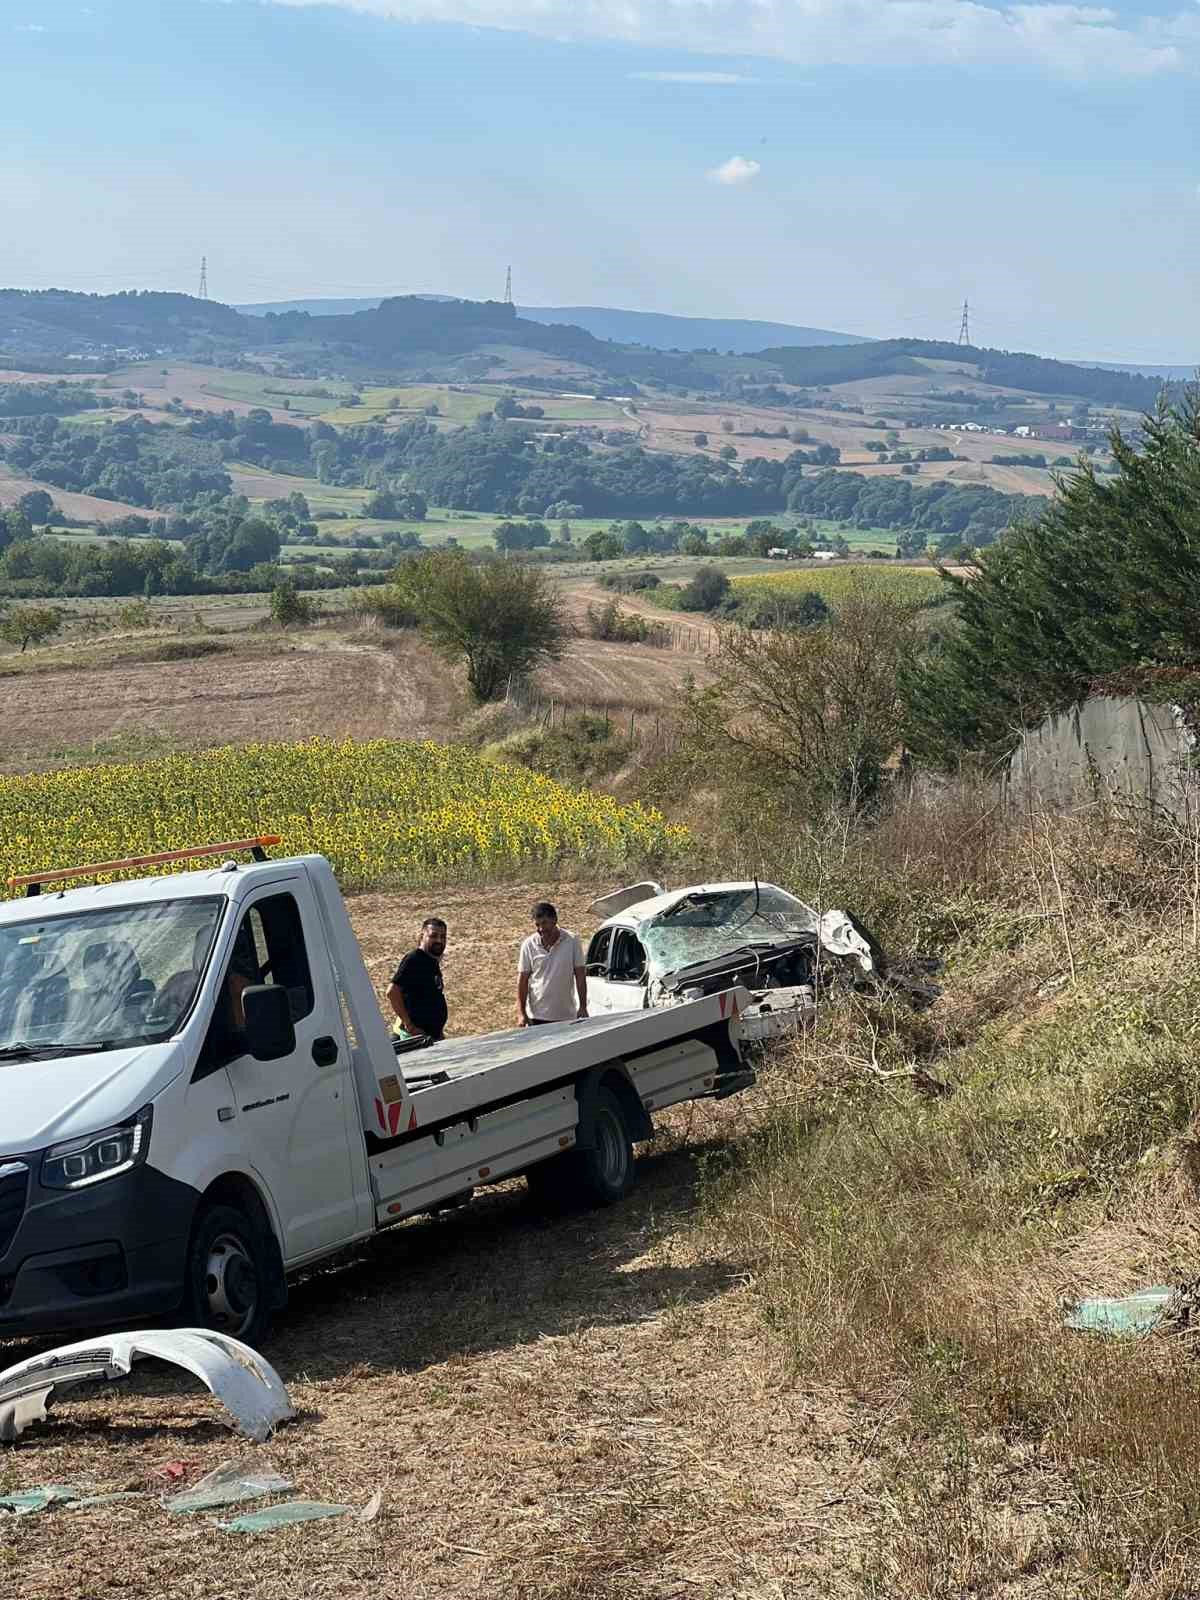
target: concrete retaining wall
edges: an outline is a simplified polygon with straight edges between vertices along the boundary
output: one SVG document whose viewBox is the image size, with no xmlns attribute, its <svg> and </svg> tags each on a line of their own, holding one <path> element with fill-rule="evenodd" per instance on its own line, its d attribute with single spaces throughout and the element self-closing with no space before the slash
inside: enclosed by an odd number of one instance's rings
<svg viewBox="0 0 1200 1600">
<path fill-rule="evenodd" d="M 1006 797 L 1012 804 L 1027 805 L 1031 796 L 1041 806 L 1069 808 L 1094 801 L 1100 793 L 1150 801 L 1179 815 L 1197 812 L 1197 773 L 1188 770 L 1188 757 L 1196 750 L 1196 740 L 1185 725 L 1177 707 L 1129 698 L 1098 698 L 1048 720 L 1027 734 L 1011 759 L 1004 783 Z"/>
</svg>

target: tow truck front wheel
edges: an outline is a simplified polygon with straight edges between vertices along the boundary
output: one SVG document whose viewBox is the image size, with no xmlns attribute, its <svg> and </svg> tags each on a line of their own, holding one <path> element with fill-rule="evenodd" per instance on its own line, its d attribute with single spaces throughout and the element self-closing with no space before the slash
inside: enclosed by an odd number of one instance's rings
<svg viewBox="0 0 1200 1600">
<path fill-rule="evenodd" d="M 271 1312 L 267 1258 L 257 1227 L 247 1215 L 233 1205 L 215 1204 L 206 1206 L 197 1217 L 189 1246 L 186 1293 L 188 1313 L 195 1325 L 209 1328 L 255 1345 L 267 1331 Z"/>
<path fill-rule="evenodd" d="M 613 1205 L 628 1194 L 634 1180 L 634 1149 L 619 1099 L 611 1090 L 601 1087 L 593 1104 L 589 1128 L 582 1133 L 587 1144 L 537 1165 L 527 1173 L 527 1182 L 534 1201 L 552 1209 L 578 1209 Z"/>
</svg>

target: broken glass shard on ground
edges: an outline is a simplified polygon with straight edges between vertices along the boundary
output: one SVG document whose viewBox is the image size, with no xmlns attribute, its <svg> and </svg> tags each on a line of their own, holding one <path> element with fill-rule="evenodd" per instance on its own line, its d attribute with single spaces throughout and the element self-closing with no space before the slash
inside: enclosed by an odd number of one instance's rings
<svg viewBox="0 0 1200 1600">
<path fill-rule="evenodd" d="M 1170 1285 L 1149 1286 L 1127 1297 L 1115 1298 L 1100 1297 L 1083 1299 L 1066 1308 L 1063 1325 L 1074 1330 L 1138 1337 L 1150 1334 L 1173 1315 L 1178 1292 Z"/>
<path fill-rule="evenodd" d="M 349 1515 L 355 1509 L 349 1506 L 305 1501 L 292 1501 L 247 1514 L 232 1521 L 219 1524 L 226 1532 L 247 1533 L 272 1530 L 282 1527 L 318 1520 Z"/>
<path fill-rule="evenodd" d="M 162 1503 L 169 1512 L 190 1514 L 263 1498 L 270 1495 L 290 1493 L 294 1487 L 293 1481 L 279 1474 L 267 1462 L 257 1462 L 252 1458 L 226 1462 L 207 1475 L 191 1488 L 166 1497 Z"/>
</svg>

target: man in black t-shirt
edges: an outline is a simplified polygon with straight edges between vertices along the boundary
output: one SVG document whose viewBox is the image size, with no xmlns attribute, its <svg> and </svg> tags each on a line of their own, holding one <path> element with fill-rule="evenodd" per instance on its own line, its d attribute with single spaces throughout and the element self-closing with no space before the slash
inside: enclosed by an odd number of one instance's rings
<svg viewBox="0 0 1200 1600">
<path fill-rule="evenodd" d="M 417 947 L 406 955 L 398 965 L 387 993 L 387 998 L 398 1020 L 397 1032 L 410 1036 L 427 1036 L 435 1040 L 443 1038 L 448 1015 L 440 963 L 446 947 L 447 926 L 444 920 L 431 916 L 422 924 Z"/>
</svg>

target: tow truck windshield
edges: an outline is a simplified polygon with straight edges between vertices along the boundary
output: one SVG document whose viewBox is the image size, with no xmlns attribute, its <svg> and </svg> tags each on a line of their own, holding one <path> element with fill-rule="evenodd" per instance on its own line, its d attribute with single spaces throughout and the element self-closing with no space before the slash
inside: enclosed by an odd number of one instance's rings
<svg viewBox="0 0 1200 1600">
<path fill-rule="evenodd" d="M 113 1049 L 170 1037 L 178 1030 L 193 1004 L 217 928 L 223 900 L 206 897 L 154 902 L 36 918 L 0 925 L 0 1062 Z"/>
</svg>

